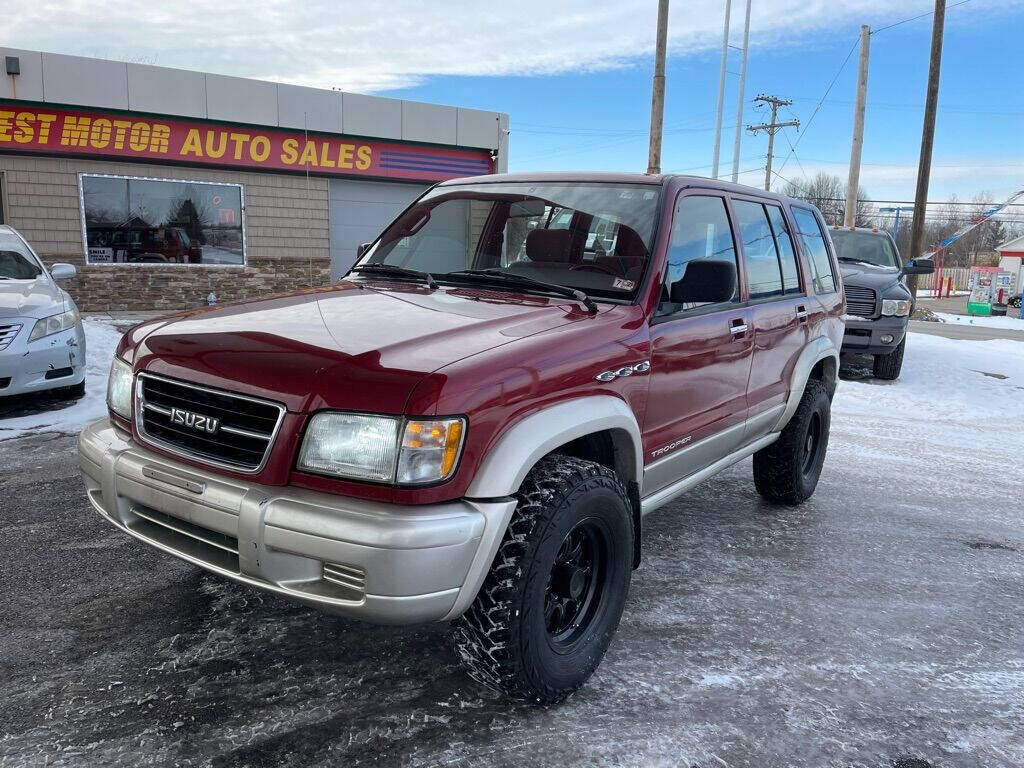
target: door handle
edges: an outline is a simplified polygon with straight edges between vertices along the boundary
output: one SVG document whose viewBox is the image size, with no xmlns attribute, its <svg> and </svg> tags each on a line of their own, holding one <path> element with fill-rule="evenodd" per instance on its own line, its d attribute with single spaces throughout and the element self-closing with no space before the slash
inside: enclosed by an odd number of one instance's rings
<svg viewBox="0 0 1024 768">
<path fill-rule="evenodd" d="M 807 309 L 803 306 L 798 306 L 796 312 L 796 317 L 799 322 L 807 322 L 808 314 Z"/>
<path fill-rule="evenodd" d="M 732 321 L 729 330 L 734 336 L 738 336 L 744 334 L 748 331 L 748 326 L 743 318 L 737 318 Z"/>
</svg>

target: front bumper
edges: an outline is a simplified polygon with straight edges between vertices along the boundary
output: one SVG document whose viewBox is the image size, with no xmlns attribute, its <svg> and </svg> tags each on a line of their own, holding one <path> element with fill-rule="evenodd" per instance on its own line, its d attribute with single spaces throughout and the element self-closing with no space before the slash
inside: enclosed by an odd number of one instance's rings
<svg viewBox="0 0 1024 768">
<path fill-rule="evenodd" d="M 901 317 L 883 316 L 873 319 L 847 316 L 846 325 L 841 353 L 848 353 L 878 355 L 891 353 L 902 341 L 906 333 L 909 317 Z M 892 341 L 882 342 L 882 336 L 892 336 Z"/>
<path fill-rule="evenodd" d="M 105 419 L 89 425 L 79 436 L 79 457 L 89 499 L 95 509 L 112 524 L 152 546 L 235 581 L 258 587 L 333 613 L 385 624 L 404 624 L 455 618 L 467 608 L 479 590 L 516 503 L 511 499 L 483 502 L 463 500 L 425 506 L 406 506 L 372 502 L 290 487 L 264 486 L 236 480 L 178 463 L 148 451 Z"/>
<path fill-rule="evenodd" d="M 72 328 L 32 342 L 27 341 L 36 320 L 32 318 L 5 319 L 1 321 L 4 325 L 14 323 L 22 326 L 10 344 L 0 352 L 0 396 L 16 395 L 76 385 L 84 380 L 86 373 L 86 344 L 83 327 L 81 323 Z"/>
</svg>

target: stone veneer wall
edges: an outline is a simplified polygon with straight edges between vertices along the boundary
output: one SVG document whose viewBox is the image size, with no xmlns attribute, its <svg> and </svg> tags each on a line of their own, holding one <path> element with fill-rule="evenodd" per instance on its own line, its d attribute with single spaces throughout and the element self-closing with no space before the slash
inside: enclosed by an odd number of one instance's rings
<svg viewBox="0 0 1024 768">
<path fill-rule="evenodd" d="M 58 261 L 75 264 L 79 275 L 62 283 L 83 311 L 178 309 L 206 304 L 208 293 L 215 293 L 219 302 L 265 295 L 280 291 L 326 284 L 330 280 L 328 179 L 290 175 L 203 169 L 81 159 L 0 155 L 0 167 L 6 189 L 6 222 L 18 229 L 48 265 Z M 246 267 L 183 265 L 85 265 L 78 183 L 79 172 L 168 179 L 239 183 L 243 185 Z"/>
</svg>

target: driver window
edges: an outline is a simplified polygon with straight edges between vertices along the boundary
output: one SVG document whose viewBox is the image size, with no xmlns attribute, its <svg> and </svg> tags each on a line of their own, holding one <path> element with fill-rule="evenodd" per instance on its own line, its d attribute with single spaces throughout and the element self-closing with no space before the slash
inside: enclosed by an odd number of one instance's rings
<svg viewBox="0 0 1024 768">
<path fill-rule="evenodd" d="M 738 270 L 735 246 L 724 197 L 691 195 L 681 198 L 676 207 L 671 241 L 669 246 L 667 270 L 657 315 L 662 316 L 679 314 L 711 306 L 737 303 L 739 299 L 737 274 Z"/>
</svg>

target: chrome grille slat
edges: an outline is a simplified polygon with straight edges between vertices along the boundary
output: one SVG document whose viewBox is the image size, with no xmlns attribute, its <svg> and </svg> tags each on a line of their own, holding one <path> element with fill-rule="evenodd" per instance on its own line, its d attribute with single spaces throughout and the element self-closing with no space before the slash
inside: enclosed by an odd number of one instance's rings
<svg viewBox="0 0 1024 768">
<path fill-rule="evenodd" d="M 325 562 L 323 566 L 323 573 L 322 578 L 327 581 L 361 592 L 365 591 L 365 572 L 361 569 L 345 565 Z"/>
<path fill-rule="evenodd" d="M 847 314 L 862 317 L 874 317 L 877 310 L 877 296 L 874 290 L 857 286 L 852 286 L 846 285 L 845 290 L 847 301 Z"/>
<path fill-rule="evenodd" d="M 0 325 L 0 350 L 4 349 L 10 345 L 19 333 L 23 326 L 22 324 L 9 324 L 5 325 Z"/>
<path fill-rule="evenodd" d="M 136 423 L 140 436 L 148 442 L 169 451 L 209 464 L 241 472 L 252 473 L 261 471 L 268 458 L 285 412 L 281 404 L 142 372 L 138 376 L 136 387 Z M 193 429 L 170 419 L 174 408 L 217 419 L 218 424 L 212 432 L 205 429 Z"/>
</svg>

